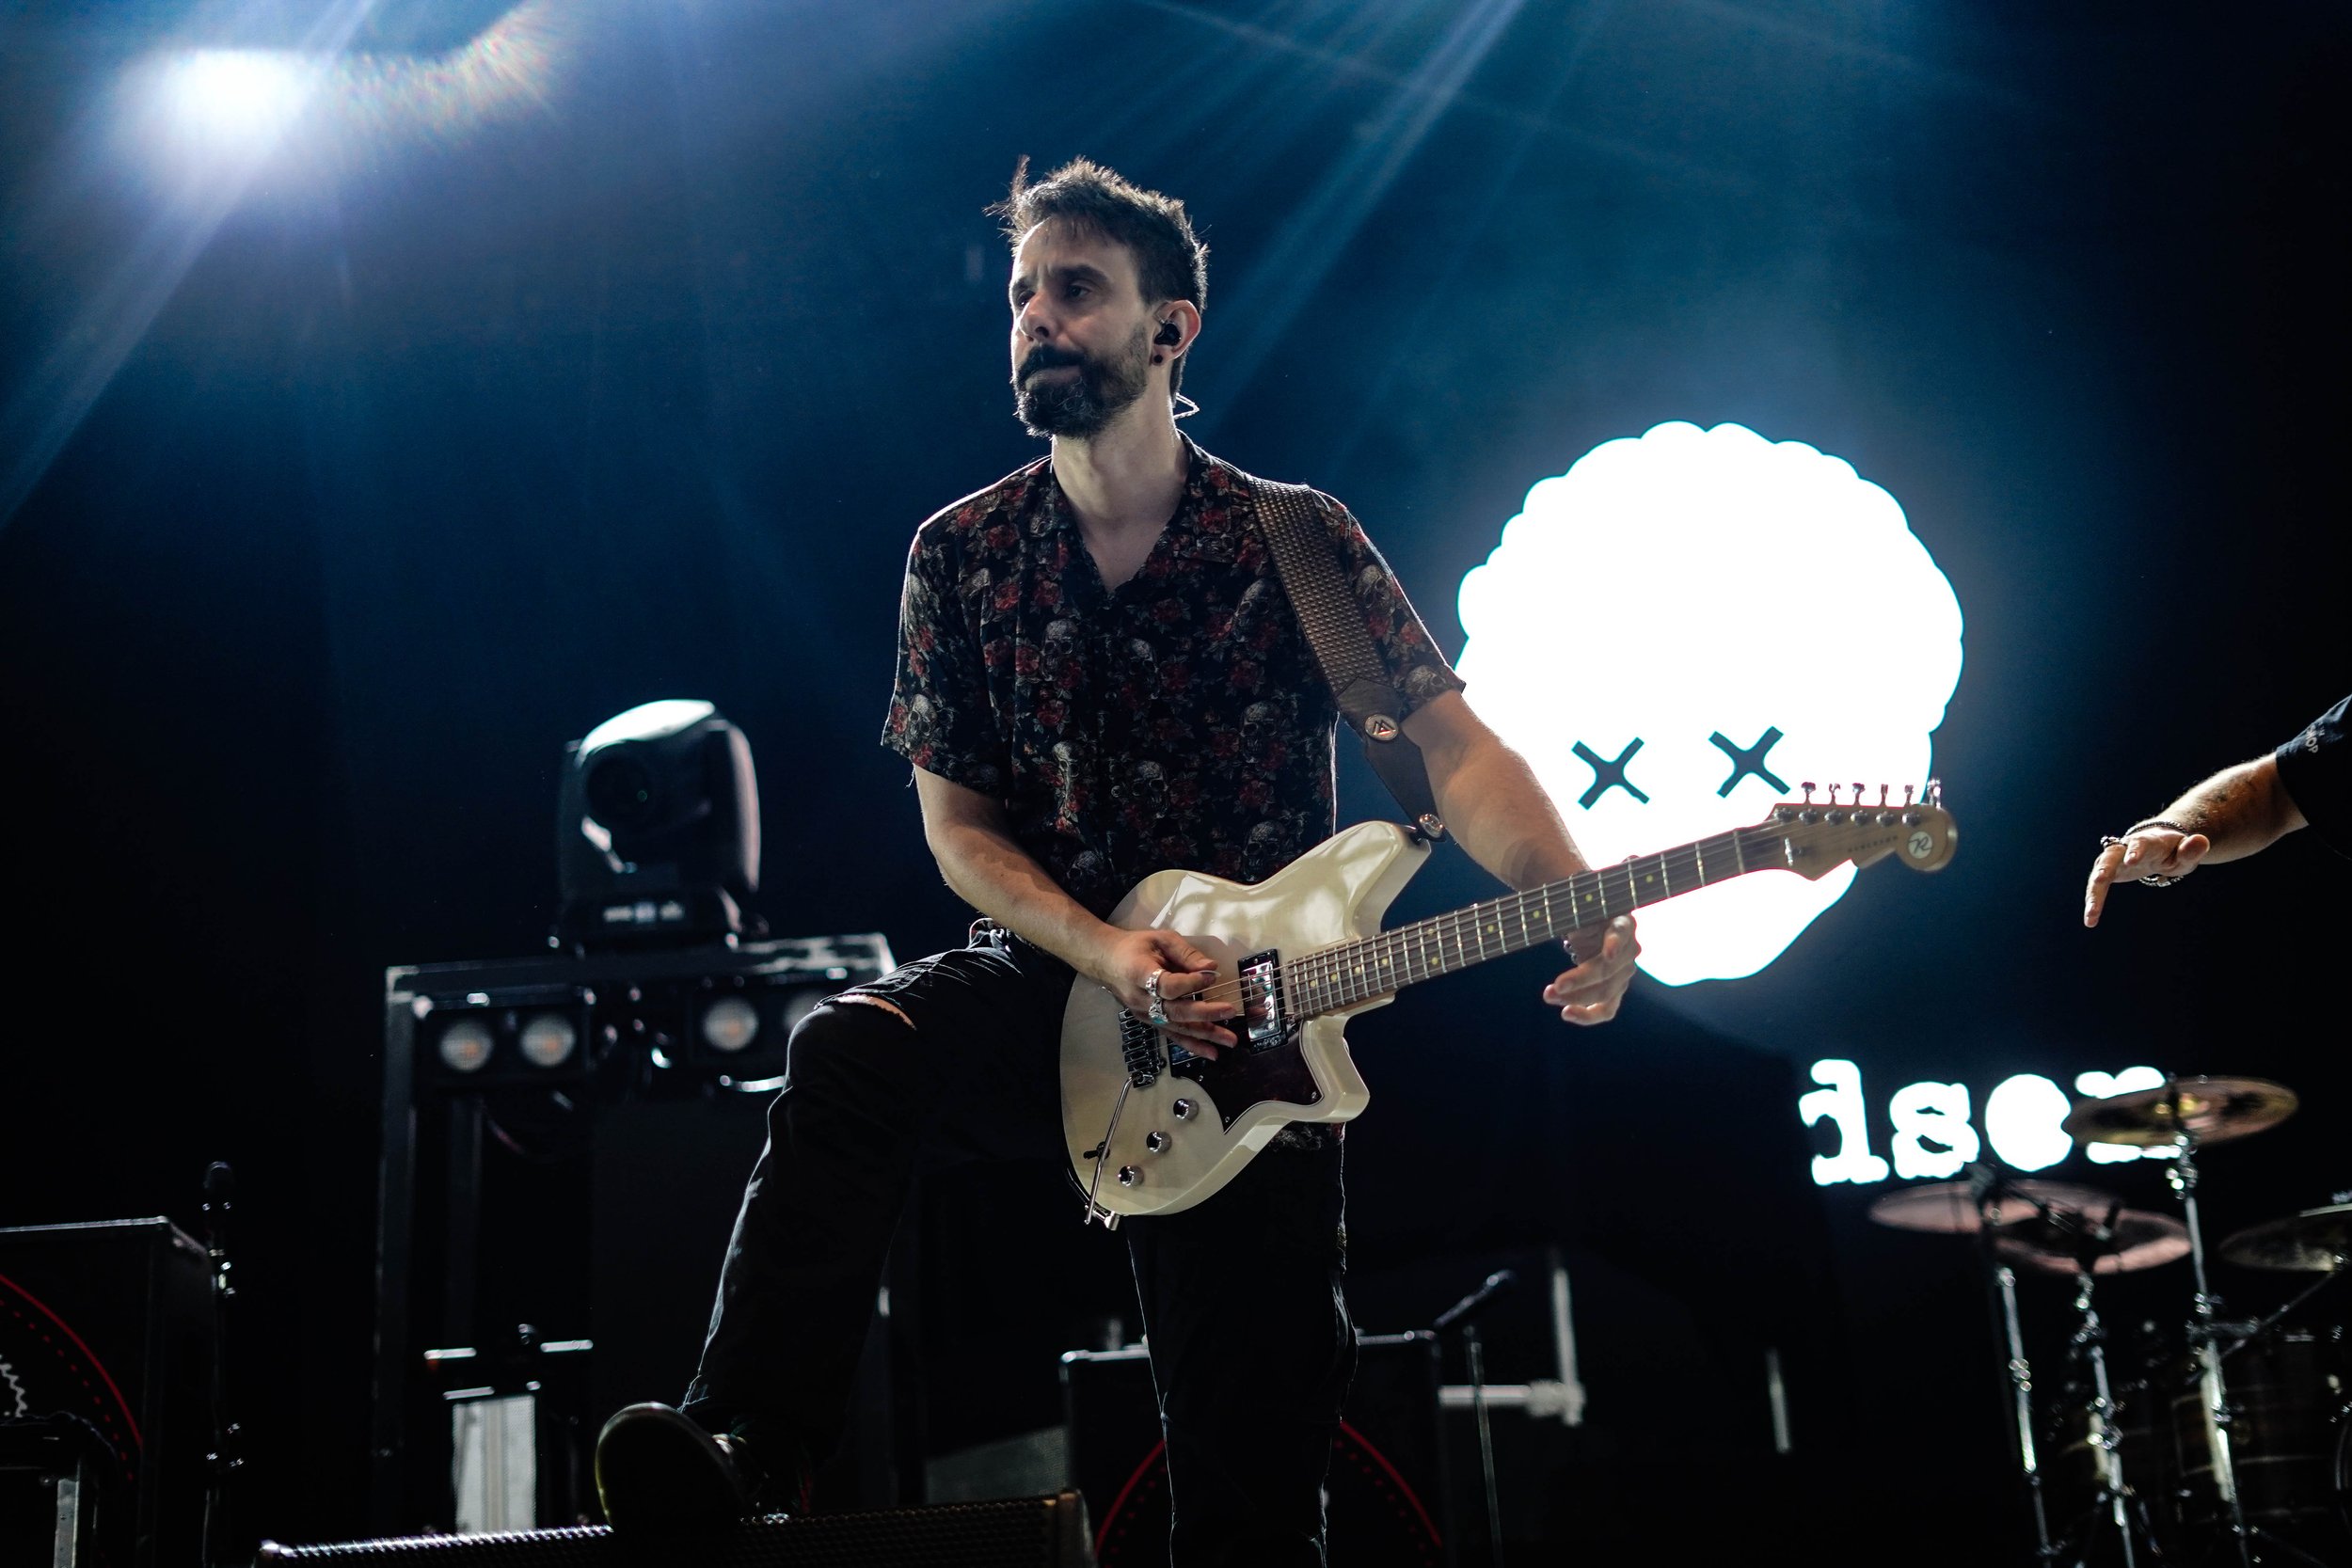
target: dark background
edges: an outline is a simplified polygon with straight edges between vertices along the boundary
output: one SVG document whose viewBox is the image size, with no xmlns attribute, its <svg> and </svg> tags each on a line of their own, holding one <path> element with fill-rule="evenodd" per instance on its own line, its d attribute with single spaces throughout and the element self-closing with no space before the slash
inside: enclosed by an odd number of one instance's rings
<svg viewBox="0 0 2352 1568">
<path fill-rule="evenodd" d="M 901 768 L 878 748 L 901 557 L 917 520 L 1032 455 L 1003 388 L 1002 248 L 983 213 L 1020 156 L 1091 155 L 1187 200 L 1214 248 L 1208 329 L 1187 376 L 1200 439 L 1242 465 L 1347 498 L 1456 652 L 1453 592 L 1534 481 L 1662 420 L 1733 420 L 1841 455 L 1899 499 L 1964 610 L 1968 659 L 1935 750 L 1966 845 L 1935 879 L 1872 873 L 1764 976 L 1670 991 L 1641 982 L 1618 1025 L 1564 1035 L 1530 1001 L 1543 966 L 1505 965 L 1422 991 L 1356 1031 L 1380 1103 L 1349 1140 L 1365 1314 L 1467 1290 L 1483 1251 L 1565 1241 L 1711 1322 L 1789 1323 L 1810 1345 L 1795 1397 L 1813 1522 L 1858 1554 L 1921 1538 L 1977 1561 L 2004 1529 L 1989 1352 L 1963 1251 L 1866 1226 L 1869 1191 L 1811 1189 L 1793 1101 L 1816 1057 L 1859 1060 L 1877 1122 L 1897 1085 L 2154 1067 L 2278 1076 L 2306 1097 L 2295 1122 L 2210 1162 L 2217 1234 L 2352 1186 L 2336 1127 L 2352 1087 L 2333 984 L 2342 864 L 2309 835 L 2162 895 L 2129 888 L 2096 934 L 2076 914 L 2093 840 L 2289 734 L 2352 686 L 2342 608 L 2347 21 L 2339 8 L 1824 4 L 697 4 L 615 0 L 532 14 L 539 91 L 525 105 L 418 128 L 321 108 L 242 184 L 176 185 L 114 134 L 126 71 L 160 47 L 300 37 L 303 8 L 13 7 L 0 30 L 0 800 L 10 839 L 0 1224 L 163 1212 L 192 1220 L 203 1161 L 240 1169 L 257 1528 L 305 1540 L 358 1528 L 383 968 L 534 950 L 553 911 L 549 822 L 563 742 L 644 699 L 706 696 L 750 733 L 763 773 L 767 916 L 780 933 L 882 930 L 904 957 L 955 941 L 967 914 L 936 882 Z M 1117 1251 L 1025 1238 L 1058 1225 L 1052 1182 L 1013 1172 L 960 1189 L 1009 1240 L 957 1260 L 955 1332 L 932 1337 L 944 1384 L 931 1432 L 943 1449 L 1053 1420 L 1052 1351 L 1078 1329 L 1040 1306 L 1039 1271 L 1077 1271 L 1086 1307 L 1119 1300 Z M 1705 1426 L 1754 1423 L 1755 1391 L 1658 1375 L 1586 1323 L 1588 1372 L 1618 1403 Z M 1422 913 L 1484 893 L 1473 869 L 1439 863 L 1398 910 Z M 2180 1266 L 2129 1283 L 2150 1317 L 2180 1316 Z M 435 48 L 473 33 L 494 8 L 450 7 Z M 2075 1158 L 2055 1175 L 2154 1191 Z M 1866 659 L 1868 649 L 1788 646 L 1776 658 Z M 2278 1282 L 2236 1274 L 2223 1287 L 2258 1305 Z M 1350 815 L 1383 804 L 1351 769 Z"/>
</svg>

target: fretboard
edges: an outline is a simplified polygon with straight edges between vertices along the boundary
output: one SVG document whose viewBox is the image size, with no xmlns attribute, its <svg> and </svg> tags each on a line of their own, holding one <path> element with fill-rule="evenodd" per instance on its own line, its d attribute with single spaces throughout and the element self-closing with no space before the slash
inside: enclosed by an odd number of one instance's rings
<svg viewBox="0 0 2352 1568">
<path fill-rule="evenodd" d="M 1719 835 L 1470 906 L 1363 939 L 1304 954 L 1283 964 L 1283 989 L 1291 1017 L 1303 1018 L 1347 1007 L 1415 983 L 1604 926 L 1614 915 L 1752 872 L 1790 867 L 1794 848 L 1785 831 L 1770 824 Z"/>
</svg>

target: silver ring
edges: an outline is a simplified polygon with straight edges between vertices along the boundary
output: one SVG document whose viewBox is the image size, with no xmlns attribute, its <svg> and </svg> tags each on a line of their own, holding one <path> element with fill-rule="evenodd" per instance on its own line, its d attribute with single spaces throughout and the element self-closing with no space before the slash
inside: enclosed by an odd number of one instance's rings
<svg viewBox="0 0 2352 1568">
<path fill-rule="evenodd" d="M 1144 984 L 1151 1002 L 1146 1015 L 1149 1022 L 1154 1028 L 1164 1028 L 1169 1023 L 1165 1002 L 1161 994 L 1161 983 L 1164 971 L 1155 970 L 1147 976 Z"/>
</svg>

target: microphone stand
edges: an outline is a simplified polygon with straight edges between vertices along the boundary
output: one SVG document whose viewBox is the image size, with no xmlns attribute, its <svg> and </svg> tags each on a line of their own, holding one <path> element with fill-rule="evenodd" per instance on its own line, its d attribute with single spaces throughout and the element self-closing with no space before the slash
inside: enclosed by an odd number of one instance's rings
<svg viewBox="0 0 2352 1568">
<path fill-rule="evenodd" d="M 1440 1313 L 1431 1325 L 1431 1332 L 1440 1338 L 1458 1329 L 1464 1347 L 1479 1447 L 1488 1531 L 1489 1561 L 1495 1568 L 1502 1568 L 1503 1555 L 1499 1493 L 1488 1408 L 1485 1397 L 1483 1341 L 1470 1319 L 1518 1284 L 1517 1272 L 1504 1268 L 1490 1275 L 1478 1289 Z"/>
<path fill-rule="evenodd" d="M 230 1478 L 245 1463 L 236 1450 L 242 1433 L 230 1417 L 226 1370 L 228 1304 L 235 1295 L 229 1247 L 229 1232 L 235 1184 L 233 1170 L 227 1163 L 215 1162 L 208 1165 L 202 1181 L 205 1248 L 211 1268 L 211 1311 L 210 1425 L 201 1528 L 201 1560 L 206 1565 L 226 1564 L 230 1560 L 222 1538 L 228 1528 L 228 1494 Z"/>
</svg>

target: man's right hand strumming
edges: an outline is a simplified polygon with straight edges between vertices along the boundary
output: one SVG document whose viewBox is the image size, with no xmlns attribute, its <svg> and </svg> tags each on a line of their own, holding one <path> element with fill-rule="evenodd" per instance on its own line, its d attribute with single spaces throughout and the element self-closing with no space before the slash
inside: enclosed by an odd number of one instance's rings
<svg viewBox="0 0 2352 1568">
<path fill-rule="evenodd" d="M 1231 1000 L 1200 1001 L 1182 1000 L 1217 983 L 1216 960 L 1173 930 L 1105 928 L 1109 933 L 1086 973 L 1114 993 L 1122 1006 L 1139 1017 L 1151 1016 L 1155 974 L 1158 998 L 1167 1014 L 1166 1032 L 1181 1038 L 1199 1054 L 1214 1058 L 1219 1047 L 1235 1043 L 1232 1032 L 1216 1024 L 1238 1015 L 1242 1009 Z"/>
</svg>

